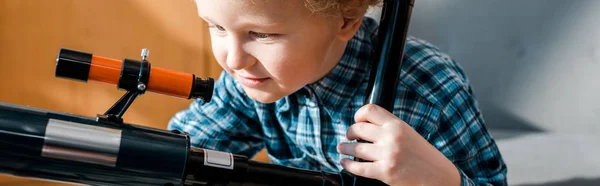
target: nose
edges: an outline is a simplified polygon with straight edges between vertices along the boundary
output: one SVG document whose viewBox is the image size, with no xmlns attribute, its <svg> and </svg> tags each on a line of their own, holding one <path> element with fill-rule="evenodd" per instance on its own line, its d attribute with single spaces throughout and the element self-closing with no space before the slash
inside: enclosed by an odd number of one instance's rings
<svg viewBox="0 0 600 186">
<path fill-rule="evenodd" d="M 248 53 L 244 46 L 244 43 L 234 39 L 231 39 L 228 45 L 228 47 L 227 58 L 226 63 L 229 68 L 233 70 L 239 70 L 244 69 L 253 65 L 256 61 L 256 60 L 252 55 Z"/>
</svg>

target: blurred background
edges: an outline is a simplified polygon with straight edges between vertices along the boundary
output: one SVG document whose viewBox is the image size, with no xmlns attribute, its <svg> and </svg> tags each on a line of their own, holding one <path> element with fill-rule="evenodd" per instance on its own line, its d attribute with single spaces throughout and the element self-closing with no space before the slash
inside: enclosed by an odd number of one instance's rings
<svg viewBox="0 0 600 186">
<path fill-rule="evenodd" d="M 126 92 L 118 90 L 116 86 L 94 82 L 85 83 L 54 77 L 56 57 L 60 48 L 68 48 L 116 59 L 130 58 L 141 59 L 140 52 L 142 48 L 148 48 L 150 52 L 149 60 L 153 67 L 159 67 L 182 72 L 193 73 L 202 78 L 211 77 L 217 79 L 221 69 L 212 56 L 207 26 L 197 15 L 194 2 L 189 0 L 102 0 L 98 1 L 84 0 L 0 0 L 0 102 L 15 104 L 92 117 L 104 112 Z M 124 120 L 128 123 L 165 129 L 169 120 L 176 112 L 186 108 L 192 101 L 153 93 L 147 93 L 137 99 L 123 116 Z M 25 179 L 0 175 L 0 185 L 20 185 L 24 186 L 53 185 L 68 185 L 44 181 Z M 268 161 L 263 152 L 254 159 L 262 161 Z"/>
<path fill-rule="evenodd" d="M 508 167 L 508 179 L 510 185 L 536 186 L 600 186 L 600 70 L 600 0 L 526 0 L 483 1 L 479 0 L 416 0 L 411 21 L 409 34 L 429 41 L 451 56 L 461 65 L 470 79 L 488 127 L 495 138 Z"/>
<path fill-rule="evenodd" d="M 495 139 L 508 166 L 509 184 L 525 186 L 600 185 L 600 124 L 600 37 L 600 0 L 538 0 L 520 1 L 516 0 L 494 1 L 466 0 L 416 0 L 409 34 L 429 41 L 451 56 L 463 67 L 470 79 L 490 130 Z M 195 74 L 201 77 L 217 78 L 221 69 L 212 57 L 209 38 L 205 23 L 197 17 L 194 2 L 187 0 L 56 0 L 52 1 L 32 0 L 0 0 L 0 101 L 92 117 L 105 111 L 124 93 L 112 85 L 96 83 L 83 83 L 54 77 L 55 58 L 60 48 L 69 48 L 117 59 L 127 58 L 138 59 L 142 48 L 150 48 L 149 62 L 154 66 Z M 124 116 L 125 122 L 164 129 L 169 119 L 178 111 L 187 107 L 191 101 L 152 93 L 139 97 Z M 0 185 L 62 185 L 66 184 L 4 176 L 0 176 Z M 267 161 L 263 152 L 255 160 Z M 373 10 L 369 16 L 378 17 L 378 10 Z"/>
</svg>

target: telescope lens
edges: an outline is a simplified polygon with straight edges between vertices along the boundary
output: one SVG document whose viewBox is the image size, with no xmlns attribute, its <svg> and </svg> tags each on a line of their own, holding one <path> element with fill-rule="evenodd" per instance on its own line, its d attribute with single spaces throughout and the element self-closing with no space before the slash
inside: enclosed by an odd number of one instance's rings
<svg viewBox="0 0 600 186">
<path fill-rule="evenodd" d="M 210 102 L 213 93 L 214 85 L 214 81 L 212 78 L 208 78 L 205 80 L 200 79 L 202 78 L 194 77 L 194 84 L 193 84 L 189 99 L 194 99 L 199 98 L 205 102 Z"/>
<path fill-rule="evenodd" d="M 56 67 L 55 76 L 58 77 L 71 79 L 80 81 L 87 82 L 89 75 L 92 58 L 92 54 L 66 49 L 62 48 L 64 49 L 60 49 L 58 56 L 56 60 Z"/>
</svg>

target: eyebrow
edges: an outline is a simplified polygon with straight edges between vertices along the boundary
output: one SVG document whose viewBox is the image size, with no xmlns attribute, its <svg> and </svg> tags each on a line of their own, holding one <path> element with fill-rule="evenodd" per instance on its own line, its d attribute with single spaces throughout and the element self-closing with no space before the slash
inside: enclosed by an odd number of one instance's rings
<svg viewBox="0 0 600 186">
<path fill-rule="evenodd" d="M 202 16 L 200 16 L 201 18 L 208 22 L 213 23 L 215 22 L 211 20 L 206 17 Z"/>
<path fill-rule="evenodd" d="M 278 26 L 281 26 L 285 24 L 282 22 L 279 22 L 275 23 L 266 24 L 252 23 L 247 23 L 246 26 L 247 29 L 249 25 L 250 28 L 258 28 L 256 27 L 262 28 L 266 28 L 271 29 L 271 32 L 284 32 L 290 29 L 282 29 L 282 28 Z M 220 25 L 214 21 L 204 16 L 199 16 L 210 24 Z"/>
</svg>

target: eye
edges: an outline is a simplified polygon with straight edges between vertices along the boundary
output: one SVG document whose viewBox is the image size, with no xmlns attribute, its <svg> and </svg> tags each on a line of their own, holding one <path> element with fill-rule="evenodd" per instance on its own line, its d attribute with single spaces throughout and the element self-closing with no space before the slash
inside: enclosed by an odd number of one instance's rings
<svg viewBox="0 0 600 186">
<path fill-rule="evenodd" d="M 269 40 L 274 39 L 274 37 L 278 36 L 278 34 L 262 33 L 254 32 L 250 31 L 249 33 L 250 35 L 258 40 Z"/>
<path fill-rule="evenodd" d="M 216 32 L 221 33 L 225 33 L 226 31 L 227 30 L 223 27 L 219 25 L 209 24 L 209 28 L 216 30 Z"/>
<path fill-rule="evenodd" d="M 217 30 L 222 32 L 226 30 L 222 27 L 223 26 L 217 25 L 215 26 L 215 27 Z"/>
</svg>

